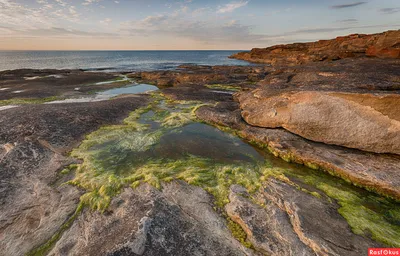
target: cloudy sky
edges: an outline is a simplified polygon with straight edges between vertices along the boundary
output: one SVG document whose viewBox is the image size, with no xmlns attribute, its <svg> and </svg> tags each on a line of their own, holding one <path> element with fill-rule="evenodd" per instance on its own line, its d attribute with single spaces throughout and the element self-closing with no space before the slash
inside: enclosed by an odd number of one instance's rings
<svg viewBox="0 0 400 256">
<path fill-rule="evenodd" d="M 400 29 L 400 0 L 394 0 L 278 0 L 118 0 L 0 0 L 0 50 L 25 50 L 29 49 L 40 50 L 110 50 L 114 49 L 127 50 L 212 49 L 226 49 L 241 50 L 257 47 L 264 47 L 275 44 L 331 38 L 352 33 L 372 33 L 392 29 Z"/>
</svg>

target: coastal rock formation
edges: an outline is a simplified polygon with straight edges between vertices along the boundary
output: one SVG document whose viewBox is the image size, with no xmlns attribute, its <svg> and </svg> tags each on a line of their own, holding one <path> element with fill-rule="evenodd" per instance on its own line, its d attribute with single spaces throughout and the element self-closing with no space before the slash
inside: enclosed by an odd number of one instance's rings
<svg viewBox="0 0 400 256">
<path fill-rule="evenodd" d="M 367 35 L 363 34 L 355 34 L 347 36 L 338 37 L 331 40 L 321 40 L 316 42 L 306 43 L 297 43 L 285 45 L 279 45 L 266 48 L 255 48 L 248 52 L 241 52 L 230 57 L 238 59 L 259 63 L 265 63 L 275 65 L 293 65 L 302 64 L 310 62 L 330 60 L 335 60 L 347 58 L 364 57 L 391 58 L 400 58 L 400 30 L 396 31 L 388 31 L 383 33 Z"/>
<path fill-rule="evenodd" d="M 378 153 L 387 153 L 400 154 L 400 99 L 400 95 L 381 95 L 319 92 L 311 91 L 291 92 L 273 91 L 266 89 L 257 89 L 248 93 L 243 93 L 238 96 L 243 117 L 247 123 L 254 126 L 270 128 L 282 127 L 291 132 L 310 140 Z"/>
</svg>

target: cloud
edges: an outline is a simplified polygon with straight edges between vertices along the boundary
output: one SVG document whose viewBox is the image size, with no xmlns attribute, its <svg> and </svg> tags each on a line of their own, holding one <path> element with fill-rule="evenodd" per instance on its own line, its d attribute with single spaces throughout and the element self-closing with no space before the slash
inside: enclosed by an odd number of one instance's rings
<svg viewBox="0 0 400 256">
<path fill-rule="evenodd" d="M 100 2 L 102 0 L 86 0 L 81 4 L 86 6 L 88 5 L 92 5 L 91 4 Z"/>
<path fill-rule="evenodd" d="M 59 5 L 63 6 L 63 7 L 67 5 L 66 2 L 65 2 L 62 0 L 55 0 Z"/>
<path fill-rule="evenodd" d="M 236 2 L 232 2 L 223 6 L 220 6 L 217 11 L 217 13 L 228 13 L 232 12 L 237 9 L 247 5 L 250 2 L 248 1 L 244 1 L 243 0 Z"/>
<path fill-rule="evenodd" d="M 69 29 L 58 27 L 51 27 L 47 28 L 25 29 L 13 29 L 7 28 L 13 32 L 12 37 L 19 38 L 45 37 L 55 37 L 59 38 L 68 37 L 68 38 L 73 37 L 117 37 L 120 35 L 113 33 L 108 33 L 92 31 L 86 31 L 73 29 Z"/>
<path fill-rule="evenodd" d="M 175 38 L 189 39 L 198 42 L 209 44 L 244 43 L 249 44 L 260 43 L 258 42 L 265 43 L 263 39 L 264 35 L 260 35 L 252 33 L 252 27 L 241 25 L 239 21 L 230 19 L 217 17 L 205 19 L 195 19 L 192 12 L 184 12 L 184 10 L 167 15 L 160 15 L 150 16 L 138 21 L 129 21 L 122 24 L 121 30 L 131 36 L 154 36 L 158 37 L 167 36 Z"/>
<path fill-rule="evenodd" d="M 105 19 L 100 21 L 100 23 L 105 25 L 109 25 L 110 22 L 111 24 L 112 20 L 111 18 L 107 18 Z"/>
<path fill-rule="evenodd" d="M 336 22 L 343 23 L 358 23 L 358 20 L 356 19 L 345 19 L 343 20 L 339 20 Z"/>
<path fill-rule="evenodd" d="M 379 28 L 383 28 L 396 27 L 400 25 L 394 24 L 381 24 L 379 25 L 374 25 L 354 26 L 333 27 L 316 28 L 302 29 L 301 29 L 272 36 L 270 37 L 278 37 L 289 36 L 305 34 L 315 34 L 326 33 L 344 31 L 355 29 L 359 30 L 362 29 Z"/>
<path fill-rule="evenodd" d="M 400 7 L 398 8 L 386 8 L 380 9 L 380 13 L 381 12 L 385 14 L 391 14 L 395 13 L 400 12 Z"/>
<path fill-rule="evenodd" d="M 338 5 L 331 6 L 332 9 L 338 9 L 349 8 L 354 7 L 368 3 L 366 2 L 355 2 L 353 3 Z"/>
<path fill-rule="evenodd" d="M 37 7 L 28 7 L 28 5 L 24 5 L 10 0 L 0 0 L 0 23 L 5 26 L 9 26 L 16 33 L 19 31 L 29 31 L 35 29 L 52 27 L 56 25 L 60 20 L 74 23 L 79 22 L 79 17 L 80 15 L 75 7 L 66 3 L 65 1 L 57 0 L 55 6 L 54 6 L 47 1 L 41 0 L 37 1 L 40 5 Z"/>
</svg>

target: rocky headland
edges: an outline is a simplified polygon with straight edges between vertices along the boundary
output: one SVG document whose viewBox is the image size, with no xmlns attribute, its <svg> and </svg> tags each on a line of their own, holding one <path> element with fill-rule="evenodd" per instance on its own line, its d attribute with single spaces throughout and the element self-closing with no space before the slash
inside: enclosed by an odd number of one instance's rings
<svg viewBox="0 0 400 256">
<path fill-rule="evenodd" d="M 244 66 L 207 66 L 185 65 L 176 70 L 117 74 L 66 70 L 17 70 L 0 72 L 0 241 L 1 255 L 365 255 L 369 247 L 400 247 L 400 31 L 390 31 L 372 35 L 353 35 L 313 43 L 276 46 L 238 54 L 233 57 L 263 64 Z M 152 93 L 124 94 L 90 100 L 98 92 L 133 84 L 143 83 L 156 85 L 160 90 Z M 90 99 L 83 102 L 73 100 L 81 97 Z"/>
<path fill-rule="evenodd" d="M 238 53 L 230 57 L 258 63 L 264 63 L 276 65 L 296 65 L 310 62 L 327 61 L 332 61 L 349 58 L 367 57 L 371 57 L 387 59 L 396 59 L 400 58 L 400 47 L 399 43 L 400 31 L 389 31 L 377 34 L 354 34 L 340 37 L 330 40 L 321 40 L 316 42 L 304 43 L 297 43 L 285 45 L 278 45 L 266 48 L 255 48 L 248 52 Z"/>
</svg>

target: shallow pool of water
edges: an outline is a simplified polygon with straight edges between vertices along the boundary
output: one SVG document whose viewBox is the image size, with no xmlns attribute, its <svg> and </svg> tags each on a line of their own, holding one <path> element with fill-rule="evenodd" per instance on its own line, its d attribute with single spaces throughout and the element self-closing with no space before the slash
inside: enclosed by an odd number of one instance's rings
<svg viewBox="0 0 400 256">
<path fill-rule="evenodd" d="M 145 93 L 158 90 L 159 89 L 155 86 L 147 84 L 132 84 L 127 86 L 108 90 L 99 92 L 92 96 L 79 97 L 75 98 L 70 98 L 61 100 L 53 101 L 45 103 L 46 104 L 51 104 L 72 103 L 76 103 L 95 102 L 108 100 L 114 97 L 125 94 L 136 94 Z"/>
<path fill-rule="evenodd" d="M 158 87 L 152 85 L 146 84 L 136 84 L 132 85 L 129 85 L 121 88 L 117 88 L 104 91 L 96 93 L 99 95 L 108 95 L 115 96 L 123 94 L 136 94 L 143 93 L 147 92 L 154 91 L 158 90 Z"/>
</svg>

